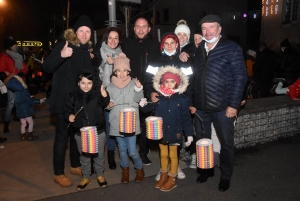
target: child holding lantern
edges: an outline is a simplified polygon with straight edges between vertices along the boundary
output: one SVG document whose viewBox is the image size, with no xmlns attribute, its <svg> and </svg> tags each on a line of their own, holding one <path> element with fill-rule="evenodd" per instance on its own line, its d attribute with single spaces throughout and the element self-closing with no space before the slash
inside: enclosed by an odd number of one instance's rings
<svg viewBox="0 0 300 201">
<path fill-rule="evenodd" d="M 156 117 L 162 117 L 163 121 L 163 137 L 159 144 L 160 150 L 160 161 L 161 167 L 160 174 L 160 180 L 156 183 L 155 188 L 159 188 L 162 191 L 166 192 L 171 190 L 177 186 L 176 180 L 178 164 L 177 148 L 183 140 L 183 132 L 187 137 L 186 145 L 189 146 L 193 140 L 193 136 L 194 132 L 189 107 L 189 98 L 183 93 L 186 91 L 188 84 L 188 77 L 179 69 L 173 66 L 160 67 L 154 78 L 153 83 L 154 89 L 159 93 L 158 100 L 154 107 Z M 149 104 L 145 108 L 141 109 L 145 112 L 153 110 L 153 105 Z M 140 106 L 143 107 L 148 103 L 144 98 L 140 102 Z M 168 169 L 169 157 L 170 159 L 170 170 L 168 174 Z"/>
<path fill-rule="evenodd" d="M 91 157 L 94 161 L 94 168 L 97 176 L 97 180 L 100 187 L 106 187 L 107 183 L 103 175 L 105 163 L 104 162 L 105 157 L 104 157 L 106 137 L 105 132 L 105 125 L 103 109 L 109 104 L 109 95 L 104 88 L 102 84 L 101 88 L 100 88 L 93 85 L 94 78 L 91 72 L 84 72 L 79 74 L 77 78 L 78 84 L 78 90 L 73 93 L 69 94 L 65 108 L 65 119 L 70 122 L 71 128 L 74 131 L 78 149 L 81 154 L 80 157 L 81 168 L 83 176 L 82 180 L 77 187 L 77 190 L 83 190 L 87 185 L 91 183 L 90 174 L 91 176 Z M 98 144 L 90 147 L 98 147 L 98 150 L 94 151 L 98 154 L 92 154 L 83 152 L 81 140 L 81 133 L 80 128 L 87 127 L 97 129 L 97 131 L 93 130 L 98 136 Z"/>
<path fill-rule="evenodd" d="M 111 110 L 109 116 L 110 132 L 110 136 L 115 136 L 117 141 L 120 155 L 120 165 L 122 169 L 122 176 L 121 183 L 129 183 L 129 165 L 127 151 L 133 160 L 136 173 L 135 182 L 141 182 L 143 179 L 145 174 L 144 173 L 143 164 L 139 154 L 136 148 L 136 135 L 140 134 L 139 106 L 138 103 L 143 97 L 143 87 L 137 78 L 133 79 L 132 78 L 129 60 L 123 52 L 115 60 L 114 65 L 113 72 L 111 76 L 111 82 L 106 88 L 110 95 L 111 99 L 107 109 Z M 120 128 L 123 128 L 123 121 L 120 121 L 120 113 L 122 113 L 122 110 L 127 110 L 134 114 L 133 118 L 126 123 L 127 127 L 136 128 L 130 133 L 122 132 Z M 121 120 L 128 120 L 127 117 L 122 117 Z"/>
</svg>

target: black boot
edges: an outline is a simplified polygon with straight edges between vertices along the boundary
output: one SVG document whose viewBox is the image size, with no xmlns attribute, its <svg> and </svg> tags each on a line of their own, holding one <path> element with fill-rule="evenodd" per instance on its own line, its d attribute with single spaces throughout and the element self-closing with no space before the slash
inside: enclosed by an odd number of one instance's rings
<svg viewBox="0 0 300 201">
<path fill-rule="evenodd" d="M 116 169 L 116 165 L 114 157 L 115 157 L 115 152 L 113 151 L 108 150 L 107 152 L 108 158 L 109 168 L 113 170 L 114 169 Z"/>
<path fill-rule="evenodd" d="M 209 177 L 213 177 L 214 175 L 214 168 L 206 169 L 197 168 L 197 172 L 200 173 L 200 176 L 198 176 L 197 181 L 199 183 L 205 183 Z"/>
<path fill-rule="evenodd" d="M 3 133 L 9 133 L 9 121 L 4 121 L 4 128 Z"/>
</svg>

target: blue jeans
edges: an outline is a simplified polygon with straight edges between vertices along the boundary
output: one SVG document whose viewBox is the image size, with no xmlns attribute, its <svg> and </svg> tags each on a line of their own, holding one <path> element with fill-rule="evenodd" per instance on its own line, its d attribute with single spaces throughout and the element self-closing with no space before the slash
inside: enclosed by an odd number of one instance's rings
<svg viewBox="0 0 300 201">
<path fill-rule="evenodd" d="M 12 91 L 8 90 L 7 91 L 7 104 L 5 112 L 5 116 L 4 121 L 9 122 L 11 118 L 12 111 L 14 106 L 14 93 Z"/>
<path fill-rule="evenodd" d="M 108 135 L 110 134 L 110 130 L 109 117 L 110 111 L 106 110 L 104 110 L 104 114 L 106 126 L 105 132 L 106 134 L 107 146 L 107 150 L 112 151 L 116 150 L 115 149 L 115 137 L 113 136 Z"/>
<path fill-rule="evenodd" d="M 116 139 L 118 143 L 119 152 L 120 156 L 120 164 L 122 168 L 130 167 L 129 166 L 129 162 L 127 152 L 127 150 L 129 155 L 133 160 L 135 169 L 141 169 L 143 168 L 142 161 L 136 147 L 136 136 L 130 136 L 128 137 L 116 137 Z"/>
</svg>

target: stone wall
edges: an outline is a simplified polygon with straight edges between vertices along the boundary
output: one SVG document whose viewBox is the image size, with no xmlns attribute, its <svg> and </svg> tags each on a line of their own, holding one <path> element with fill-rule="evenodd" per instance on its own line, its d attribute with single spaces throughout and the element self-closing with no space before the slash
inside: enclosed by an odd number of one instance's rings
<svg viewBox="0 0 300 201">
<path fill-rule="evenodd" d="M 270 142 L 278 139 L 296 135 L 300 133 L 300 101 L 295 101 L 291 100 L 288 96 L 280 96 L 276 97 L 261 99 L 249 100 L 245 108 L 240 112 L 236 122 L 234 139 L 235 141 L 235 148 L 243 148 L 256 145 L 257 143 L 261 143 Z"/>
</svg>

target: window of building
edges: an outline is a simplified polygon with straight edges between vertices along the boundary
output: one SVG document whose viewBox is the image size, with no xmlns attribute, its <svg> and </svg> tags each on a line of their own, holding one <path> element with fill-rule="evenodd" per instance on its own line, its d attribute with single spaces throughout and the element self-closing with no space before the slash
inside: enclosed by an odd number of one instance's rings
<svg viewBox="0 0 300 201">
<path fill-rule="evenodd" d="M 283 13 L 284 15 L 284 23 L 288 24 L 289 23 L 295 22 L 297 21 L 298 11 L 299 4 L 299 0 L 285 0 L 284 3 L 283 7 L 284 11 Z"/>
<path fill-rule="evenodd" d="M 163 9 L 163 14 L 164 20 L 163 18 L 164 22 L 168 22 L 169 20 L 169 9 L 165 9 L 164 11 Z"/>
</svg>

